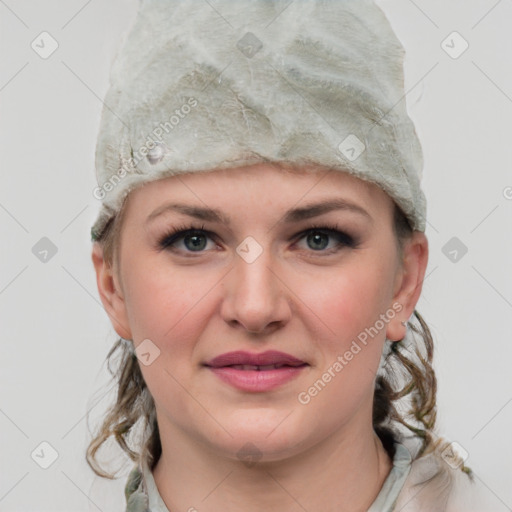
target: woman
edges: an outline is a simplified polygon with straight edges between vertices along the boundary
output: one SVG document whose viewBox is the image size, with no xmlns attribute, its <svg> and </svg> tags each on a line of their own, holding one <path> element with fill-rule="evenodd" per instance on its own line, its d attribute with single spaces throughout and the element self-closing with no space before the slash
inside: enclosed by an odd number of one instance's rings
<svg viewBox="0 0 512 512">
<path fill-rule="evenodd" d="M 420 187 L 422 151 L 403 99 L 403 49 L 381 10 L 371 1 L 215 2 L 145 0 L 113 68 L 111 89 L 107 95 L 97 149 L 98 197 L 104 204 L 92 231 L 94 264 L 100 296 L 119 339 L 108 357 L 120 350 L 118 398 L 87 451 L 88 462 L 98 475 L 110 477 L 95 461 L 96 450 L 112 435 L 135 463 L 126 485 L 127 512 L 192 510 L 297 511 L 479 510 L 472 495 L 471 472 L 450 445 L 435 433 L 435 374 L 432 368 L 432 341 L 429 329 L 416 309 L 428 260 L 428 243 L 425 233 L 426 200 Z"/>
</svg>

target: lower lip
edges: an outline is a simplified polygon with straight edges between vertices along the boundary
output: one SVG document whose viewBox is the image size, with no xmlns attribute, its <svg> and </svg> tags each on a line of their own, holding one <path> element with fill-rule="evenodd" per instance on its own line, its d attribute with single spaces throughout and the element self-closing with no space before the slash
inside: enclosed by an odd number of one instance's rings
<svg viewBox="0 0 512 512">
<path fill-rule="evenodd" d="M 231 367 L 221 367 L 219 368 L 207 367 L 216 375 L 225 382 L 241 390 L 246 391 L 258 392 L 269 391 L 276 388 L 297 377 L 300 373 L 306 369 L 308 365 L 296 367 L 283 367 L 278 369 L 258 371 L 259 370 L 245 370 L 235 369 Z"/>
</svg>

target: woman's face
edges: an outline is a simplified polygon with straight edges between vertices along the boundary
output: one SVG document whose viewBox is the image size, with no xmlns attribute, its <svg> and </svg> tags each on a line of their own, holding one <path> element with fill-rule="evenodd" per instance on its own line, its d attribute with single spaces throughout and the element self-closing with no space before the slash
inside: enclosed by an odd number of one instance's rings
<svg viewBox="0 0 512 512">
<path fill-rule="evenodd" d="M 392 226 L 393 202 L 378 186 L 337 171 L 287 172 L 263 163 L 250 167 L 176 176 L 148 183 L 129 194 L 120 240 L 118 274 L 114 279 L 116 290 L 110 311 L 118 333 L 140 345 L 139 365 L 156 405 L 160 430 L 207 446 L 210 450 L 234 459 L 244 457 L 244 450 L 255 450 L 262 460 L 276 460 L 302 452 L 339 431 L 356 433 L 371 427 L 373 386 L 385 339 L 400 339 L 406 331 L 400 322 L 409 318 L 418 298 L 426 262 L 426 238 L 417 232 L 423 251 L 410 252 L 408 272 L 401 265 Z M 253 355 L 276 350 L 299 359 L 303 366 L 261 370 L 251 367 L 212 368 L 206 365 L 219 355 L 240 350 Z M 193 229 L 202 231 L 172 237 L 169 232 Z M 354 207 L 340 207 L 343 202 Z"/>
</svg>

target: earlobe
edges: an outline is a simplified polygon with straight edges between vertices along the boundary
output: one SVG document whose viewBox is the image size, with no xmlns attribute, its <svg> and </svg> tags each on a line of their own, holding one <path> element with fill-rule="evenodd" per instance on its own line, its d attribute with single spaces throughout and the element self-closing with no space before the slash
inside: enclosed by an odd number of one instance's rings
<svg viewBox="0 0 512 512">
<path fill-rule="evenodd" d="M 392 303 L 399 303 L 403 308 L 398 312 L 393 320 L 389 323 L 386 334 L 387 338 L 393 341 L 398 341 L 404 338 L 407 331 L 407 325 L 403 325 L 413 314 L 422 291 L 423 283 L 428 262 L 428 241 L 423 232 L 415 231 L 412 237 L 404 246 L 404 252 L 403 263 L 398 276 L 397 286 L 395 286 L 395 292 Z"/>
<path fill-rule="evenodd" d="M 94 242 L 91 257 L 95 269 L 98 292 L 103 305 L 117 334 L 126 339 L 132 339 L 131 331 L 129 327 L 124 298 L 118 286 L 116 286 L 113 269 L 105 260 L 103 256 L 103 248 L 98 242 Z"/>
</svg>

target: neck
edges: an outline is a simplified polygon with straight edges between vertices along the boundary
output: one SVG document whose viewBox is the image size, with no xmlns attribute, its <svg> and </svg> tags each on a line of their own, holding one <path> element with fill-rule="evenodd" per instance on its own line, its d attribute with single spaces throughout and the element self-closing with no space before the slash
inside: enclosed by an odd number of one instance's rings
<svg viewBox="0 0 512 512">
<path fill-rule="evenodd" d="M 372 427 L 363 432 L 360 427 L 338 431 L 311 448 L 287 459 L 249 464 L 213 453 L 206 447 L 181 430 L 159 418 L 160 436 L 162 443 L 162 454 L 153 472 L 154 479 L 160 494 L 169 511 L 174 512 L 179 510 L 209 512 L 221 510 L 228 512 L 243 510 L 247 512 L 257 512 L 264 510 L 269 512 L 286 511 L 322 510 L 326 512 L 342 512 L 367 511 L 376 498 L 392 467 L 392 461 Z"/>
</svg>

